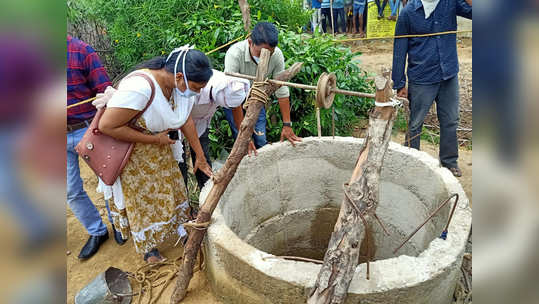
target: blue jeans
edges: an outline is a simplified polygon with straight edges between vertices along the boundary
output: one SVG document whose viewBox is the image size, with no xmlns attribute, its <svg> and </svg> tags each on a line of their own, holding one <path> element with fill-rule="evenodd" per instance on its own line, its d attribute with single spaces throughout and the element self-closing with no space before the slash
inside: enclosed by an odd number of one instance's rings
<svg viewBox="0 0 539 304">
<path fill-rule="evenodd" d="M 335 33 L 345 33 L 346 31 L 346 27 L 345 12 L 344 8 L 333 8 L 334 21 L 333 28 Z M 340 32 L 339 29 L 343 29 Z"/>
<path fill-rule="evenodd" d="M 260 110 L 259 116 L 254 128 L 254 133 L 252 137 L 256 148 L 258 149 L 262 147 L 267 144 L 266 137 L 266 112 L 264 107 Z M 236 139 L 238 132 L 237 128 L 236 128 L 231 109 L 223 108 L 227 120 L 231 128 L 234 139 Z"/>
<path fill-rule="evenodd" d="M 440 125 L 440 139 L 439 156 L 442 166 L 452 168 L 457 166 L 458 153 L 457 130 L 459 119 L 459 90 L 458 75 L 452 78 L 435 84 L 427 85 L 422 85 L 409 83 L 408 88 L 408 96 L 410 103 L 410 111 L 409 130 L 406 140 L 405 145 L 419 150 L 420 146 L 420 136 L 414 137 L 421 132 L 424 120 L 434 100 L 437 102 L 437 114 Z M 409 143 L 408 138 L 413 138 Z"/>
<path fill-rule="evenodd" d="M 26 241 L 30 242 L 37 241 L 49 238 L 54 231 L 54 226 L 51 222 L 50 218 L 45 214 L 27 194 L 24 188 L 19 175 L 20 168 L 16 162 L 16 152 L 13 147 L 19 135 L 16 127 L 10 129 L 3 127 L 0 132 L 0 207 L 5 207 L 8 212 L 13 216 Z"/>
<path fill-rule="evenodd" d="M 397 12 L 399 7 L 400 0 L 389 0 L 389 4 L 391 9 L 391 16 L 397 16 Z"/>
<path fill-rule="evenodd" d="M 103 222 L 97 209 L 88 196 L 83 187 L 83 182 L 80 176 L 79 161 L 79 157 L 77 153 L 74 149 L 88 128 L 84 128 L 67 133 L 67 203 L 74 214 L 90 235 L 95 236 L 103 235 L 108 233 L 107 227 Z M 108 202 L 106 202 L 107 210 L 109 214 L 109 221 L 110 219 L 110 211 L 108 207 Z"/>
<path fill-rule="evenodd" d="M 384 16 L 383 12 L 384 12 L 385 7 L 388 1 L 389 0 L 383 0 L 382 4 L 381 2 L 380 4 L 380 0 L 375 0 L 376 6 L 377 4 L 378 11 L 378 15 L 380 16 Z"/>
</svg>

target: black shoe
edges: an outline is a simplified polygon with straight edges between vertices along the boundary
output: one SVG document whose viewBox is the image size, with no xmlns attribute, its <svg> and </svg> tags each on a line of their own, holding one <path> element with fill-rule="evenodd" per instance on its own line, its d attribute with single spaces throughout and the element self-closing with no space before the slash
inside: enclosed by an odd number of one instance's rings
<svg viewBox="0 0 539 304">
<path fill-rule="evenodd" d="M 101 236 L 90 236 L 90 237 L 82 249 L 78 257 L 78 258 L 82 260 L 87 259 L 93 256 L 98 250 L 102 243 L 104 243 L 109 237 L 107 231 L 107 233 Z"/>
<path fill-rule="evenodd" d="M 450 170 L 452 174 L 456 177 L 461 177 L 462 175 L 462 173 L 459 167 L 458 166 L 456 167 L 445 167 Z"/>
<path fill-rule="evenodd" d="M 127 241 L 127 239 L 123 239 L 121 232 L 117 231 L 114 227 L 115 226 L 112 226 L 113 230 L 114 238 L 117 244 L 122 245 Z"/>
</svg>

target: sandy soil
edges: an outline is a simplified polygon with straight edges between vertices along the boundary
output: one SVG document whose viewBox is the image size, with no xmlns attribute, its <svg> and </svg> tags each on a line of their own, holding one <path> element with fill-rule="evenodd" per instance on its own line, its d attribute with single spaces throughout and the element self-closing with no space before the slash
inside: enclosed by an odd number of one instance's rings
<svg viewBox="0 0 539 304">
<path fill-rule="evenodd" d="M 144 264 L 142 257 L 136 254 L 131 240 L 122 246 L 117 246 L 111 234 L 109 240 L 104 244 L 96 255 L 87 261 L 81 262 L 77 259 L 77 255 L 87 239 L 86 231 L 68 208 L 67 213 L 67 255 L 66 259 L 67 269 L 67 303 L 74 303 L 74 297 L 79 290 L 85 286 L 100 273 L 106 270 L 110 265 L 131 273 Z M 361 50 L 361 66 L 366 70 L 374 73 L 380 71 L 380 66 L 390 64 L 392 56 L 392 43 L 383 41 L 369 43 L 368 47 L 356 46 L 356 50 Z M 194 275 L 189 288 L 187 296 L 183 303 L 206 303 L 211 304 L 220 303 L 211 292 L 210 288 L 204 273 L 199 272 Z M 84 180 L 85 188 L 93 201 L 101 211 L 102 217 L 111 230 L 106 214 L 104 201 L 101 195 L 95 192 L 97 181 L 95 176 L 85 163 L 81 162 L 81 175 Z M 468 149 L 460 149 L 460 165 L 464 175 L 460 179 L 466 192 L 471 200 L 472 172 L 472 151 Z M 460 70 L 470 70 L 470 80 L 469 84 L 471 87 L 471 57 L 472 53 L 471 42 L 459 44 L 459 52 L 461 64 L 466 66 Z M 437 158 L 438 151 L 437 146 L 424 142 L 422 146 L 423 150 Z M 163 253 L 167 258 L 172 259 L 181 255 L 182 251 L 181 246 Z M 164 293 L 159 303 L 168 303 L 173 287 L 172 283 Z M 396 134 L 392 140 L 403 143 L 403 134 Z M 471 110 L 471 97 L 469 102 Z"/>
</svg>

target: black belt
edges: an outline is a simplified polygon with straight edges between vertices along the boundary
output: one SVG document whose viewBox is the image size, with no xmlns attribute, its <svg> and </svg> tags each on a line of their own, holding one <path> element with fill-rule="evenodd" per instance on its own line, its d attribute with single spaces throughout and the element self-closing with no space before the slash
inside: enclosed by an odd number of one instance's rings
<svg viewBox="0 0 539 304">
<path fill-rule="evenodd" d="M 87 119 L 87 120 L 77 123 L 71 124 L 67 124 L 67 132 L 69 133 L 89 126 L 92 120 L 93 119 Z"/>
</svg>

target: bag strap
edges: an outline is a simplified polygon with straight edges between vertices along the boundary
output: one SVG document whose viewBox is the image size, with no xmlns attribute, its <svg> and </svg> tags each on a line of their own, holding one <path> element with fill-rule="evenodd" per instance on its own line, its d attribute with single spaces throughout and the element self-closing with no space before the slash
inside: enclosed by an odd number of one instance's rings
<svg viewBox="0 0 539 304">
<path fill-rule="evenodd" d="M 155 96 L 155 86 L 153 81 L 147 74 L 139 72 L 136 72 L 125 78 L 129 78 L 135 76 L 140 76 L 146 79 L 149 83 L 151 87 L 151 95 L 149 100 L 144 109 L 137 114 L 130 122 L 131 126 L 135 126 L 136 121 L 139 119 L 152 103 Z"/>
</svg>

